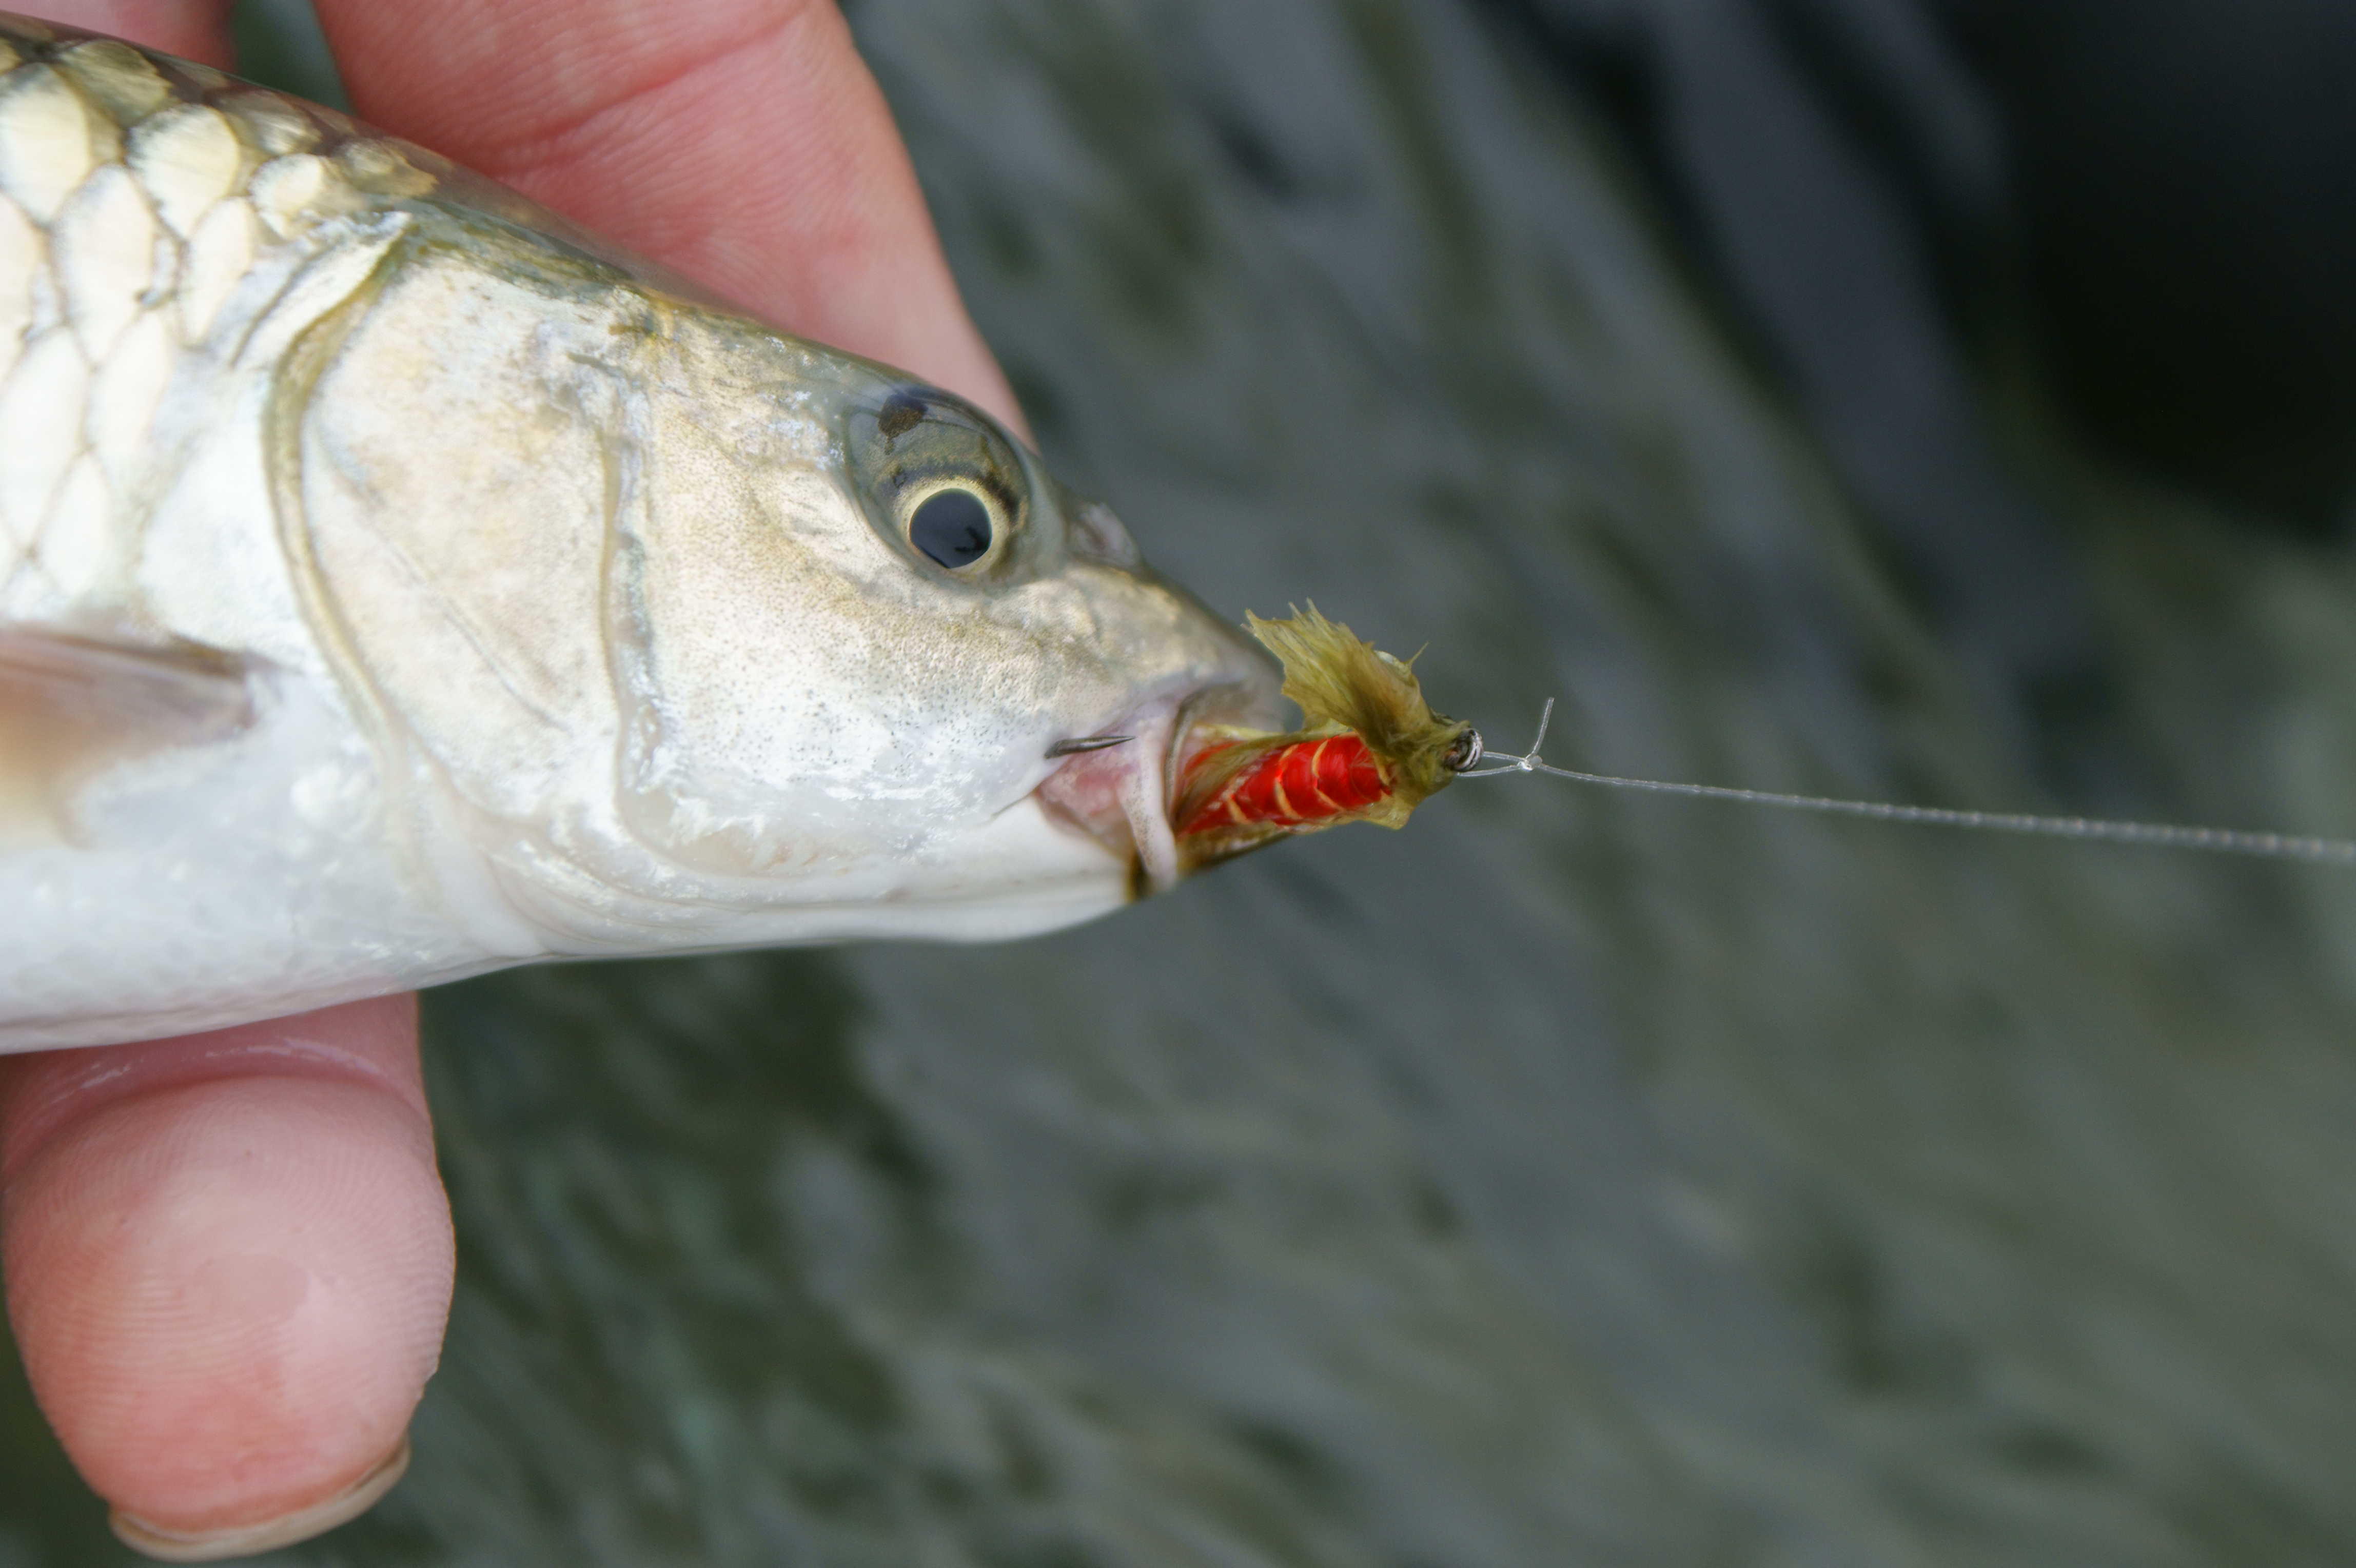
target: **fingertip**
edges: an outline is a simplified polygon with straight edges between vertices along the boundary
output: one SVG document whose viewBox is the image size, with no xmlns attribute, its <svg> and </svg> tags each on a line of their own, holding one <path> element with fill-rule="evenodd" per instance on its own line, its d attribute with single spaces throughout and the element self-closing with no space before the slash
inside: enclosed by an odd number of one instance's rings
<svg viewBox="0 0 2356 1568">
<path fill-rule="evenodd" d="M 323 1500 L 257 1524 L 189 1530 L 155 1524 L 119 1508 L 110 1509 L 109 1525 L 119 1540 L 148 1557 L 166 1562 L 211 1562 L 247 1557 L 305 1541 L 354 1519 L 373 1506 L 406 1474 L 412 1449 L 405 1435 L 392 1452 L 343 1490 Z"/>
<path fill-rule="evenodd" d="M 47 0 L 39 8 L 43 19 L 121 38 L 148 48 L 218 67 L 229 68 L 233 56 L 227 22 L 231 0 Z"/>
<path fill-rule="evenodd" d="M 155 1541 L 208 1541 L 309 1517 L 316 1530 L 395 1453 L 438 1356 L 453 1276 L 452 1233 L 423 1110 L 385 1076 L 339 1066 L 318 1047 L 347 1047 L 402 1015 L 379 1005 L 182 1040 L 58 1057 L 124 1057 L 129 1089 L 99 1076 L 27 1116 L 13 1092 L 0 1112 L 9 1175 L 0 1198 L 0 1255 L 10 1314 L 36 1397 L 84 1477 L 130 1525 Z M 37 1084 L 60 1063 L 41 1062 L 21 1081 Z"/>
</svg>

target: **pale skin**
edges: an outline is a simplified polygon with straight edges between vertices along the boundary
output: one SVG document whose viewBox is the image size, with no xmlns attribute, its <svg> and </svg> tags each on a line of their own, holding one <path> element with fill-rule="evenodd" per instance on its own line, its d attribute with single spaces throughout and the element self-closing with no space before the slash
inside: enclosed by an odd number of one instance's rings
<svg viewBox="0 0 2356 1568">
<path fill-rule="evenodd" d="M 137 1535 L 204 1542 L 335 1507 L 398 1450 L 441 1346 L 454 1278 L 451 1217 L 435 1169 L 412 998 L 402 996 L 184 1038 L 0 1058 L 0 1257 L 11 1321 L 38 1402 L 82 1475 Z M 318 7 L 359 115 L 494 177 L 787 329 L 916 371 L 1020 425 L 1010 391 L 959 301 L 894 125 L 831 0 L 319 0 Z M 224 0 L 16 0 L 13 7 L 233 70 Z"/>
</svg>

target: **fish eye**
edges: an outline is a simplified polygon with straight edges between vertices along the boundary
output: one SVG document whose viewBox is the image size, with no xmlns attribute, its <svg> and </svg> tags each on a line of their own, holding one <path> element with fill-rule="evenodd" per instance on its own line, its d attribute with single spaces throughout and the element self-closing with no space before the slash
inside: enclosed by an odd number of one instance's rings
<svg viewBox="0 0 2356 1568">
<path fill-rule="evenodd" d="M 948 483 L 921 494 L 906 510 L 907 537 L 914 547 L 938 564 L 953 571 L 969 566 L 988 555 L 999 531 L 995 499 L 970 484 Z"/>
<path fill-rule="evenodd" d="M 1044 545 L 1024 543 L 1033 516 L 1030 477 L 1018 448 L 987 416 L 948 394 L 923 387 L 904 384 L 871 403 L 854 405 L 847 412 L 844 448 L 846 476 L 869 522 L 887 542 L 968 582 L 1006 586 L 1039 561 Z"/>
</svg>

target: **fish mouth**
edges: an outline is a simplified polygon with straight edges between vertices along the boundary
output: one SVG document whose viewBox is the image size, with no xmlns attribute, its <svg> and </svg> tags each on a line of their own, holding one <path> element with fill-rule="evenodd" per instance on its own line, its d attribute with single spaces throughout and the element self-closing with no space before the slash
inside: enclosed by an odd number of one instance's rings
<svg viewBox="0 0 2356 1568">
<path fill-rule="evenodd" d="M 1150 700 L 1090 736 L 1066 737 L 1050 750 L 1065 758 L 1033 791 L 1050 816 L 1085 832 L 1131 865 L 1133 896 L 1165 891 L 1182 879 L 1188 868 L 1179 848 L 1173 819 L 1181 764 L 1201 748 L 1194 738 L 1199 730 L 1246 721 L 1265 704 L 1266 695 L 1238 682 L 1204 687 Z M 1115 736 L 1130 737 L 1124 742 L 1108 743 Z"/>
</svg>

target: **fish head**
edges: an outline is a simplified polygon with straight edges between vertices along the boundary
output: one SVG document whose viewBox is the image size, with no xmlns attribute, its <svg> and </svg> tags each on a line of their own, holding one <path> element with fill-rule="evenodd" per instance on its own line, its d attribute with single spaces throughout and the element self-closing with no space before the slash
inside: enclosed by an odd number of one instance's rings
<svg viewBox="0 0 2356 1568">
<path fill-rule="evenodd" d="M 986 938 L 1023 934 L 1097 914 L 1181 875 L 1169 824 L 1172 760 L 1191 725 L 1272 720 L 1280 686 L 1274 664 L 1238 630 L 1144 566 L 1117 520 L 1056 484 L 1036 454 L 971 403 L 883 366 L 562 260 L 464 215 L 423 213 L 411 248 L 284 379 L 303 399 L 274 456 L 343 680 L 412 779 L 420 865 L 489 867 L 470 928 L 524 918 L 506 950 L 619 953 L 884 935 Z M 1102 750 L 1064 756 L 1064 742 L 1132 736 Z"/>
<path fill-rule="evenodd" d="M 709 880 L 701 897 L 736 899 L 792 927 L 815 903 L 862 931 L 994 938 L 1070 922 L 1172 883 L 1183 874 L 1172 831 L 1174 762 L 1193 725 L 1267 722 L 1279 704 L 1274 664 L 1235 628 L 1147 567 L 1114 514 L 1056 483 L 1035 453 L 969 402 L 863 362 L 835 360 L 792 417 L 727 439 L 734 467 L 706 461 L 712 402 L 697 405 L 702 433 L 658 430 L 613 613 L 622 715 L 620 797 L 629 832 L 672 866 Z M 744 453 L 766 450 L 779 460 L 744 466 Z"/>
</svg>

